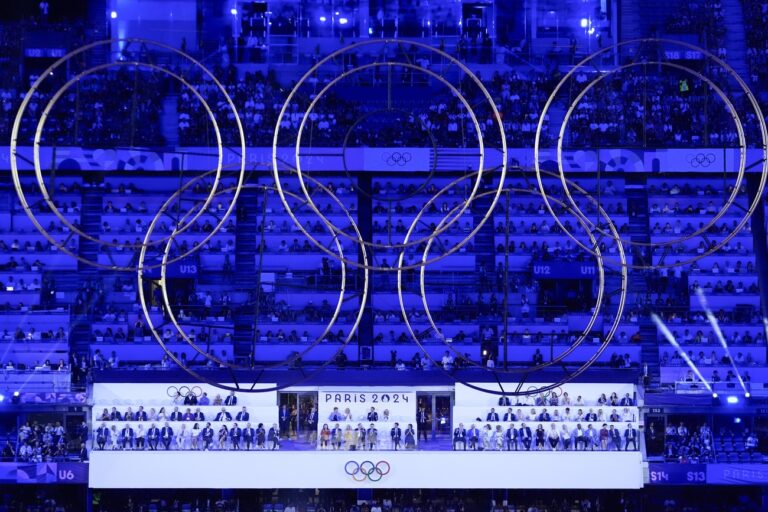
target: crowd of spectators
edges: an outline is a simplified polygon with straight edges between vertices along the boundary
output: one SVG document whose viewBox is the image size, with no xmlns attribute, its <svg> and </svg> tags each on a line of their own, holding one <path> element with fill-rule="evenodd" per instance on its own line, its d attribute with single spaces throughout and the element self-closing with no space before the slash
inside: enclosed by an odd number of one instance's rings
<svg viewBox="0 0 768 512">
<path fill-rule="evenodd" d="M 768 82 L 768 36 L 761 28 L 768 24 L 768 2 L 761 0 L 745 0 L 743 4 L 743 9 L 748 63 L 750 72 L 751 85 L 763 90 Z"/>
</svg>

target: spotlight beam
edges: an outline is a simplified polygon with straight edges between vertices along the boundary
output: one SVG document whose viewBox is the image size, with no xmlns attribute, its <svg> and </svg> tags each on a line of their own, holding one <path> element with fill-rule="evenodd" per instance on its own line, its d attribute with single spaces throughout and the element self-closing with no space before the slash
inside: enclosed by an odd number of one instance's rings
<svg viewBox="0 0 768 512">
<path fill-rule="evenodd" d="M 697 288 L 696 291 L 699 301 L 702 306 L 709 321 L 716 335 L 728 358 L 736 376 L 745 394 L 749 393 L 731 354 L 725 338 L 719 326 L 719 322 L 712 312 L 708 305 L 706 298 L 701 288 Z"/>
<path fill-rule="evenodd" d="M 681 357 L 711 393 L 713 389 L 700 372 L 694 363 L 682 349 L 672 333 L 657 314 L 652 313 L 651 318 L 668 341 L 678 352 Z"/>
</svg>

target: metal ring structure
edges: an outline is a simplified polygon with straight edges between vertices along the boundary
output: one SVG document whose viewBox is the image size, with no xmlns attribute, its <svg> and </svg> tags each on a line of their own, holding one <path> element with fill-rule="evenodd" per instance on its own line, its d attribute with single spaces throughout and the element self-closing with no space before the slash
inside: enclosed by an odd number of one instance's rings
<svg viewBox="0 0 768 512">
<path fill-rule="evenodd" d="M 192 392 L 194 396 L 198 398 L 202 396 L 203 392 L 201 387 L 196 385 L 191 387 L 191 392 Z"/>
<path fill-rule="evenodd" d="M 163 299 L 174 327 L 189 346 L 208 360 L 231 371 L 238 370 L 262 370 L 284 366 L 292 363 L 310 351 L 321 342 L 324 336 L 329 332 L 336 320 L 340 311 L 346 286 L 346 266 L 341 263 L 341 289 L 340 298 L 331 321 L 322 334 L 302 352 L 294 355 L 281 363 L 256 367 L 239 365 L 226 362 L 203 350 L 189 338 L 179 324 L 172 312 L 167 294 L 166 278 L 167 260 L 171 242 L 175 237 L 174 233 L 168 240 L 163 256 L 164 260 L 161 266 L 161 287 L 163 291 Z M 304 372 L 301 378 L 297 381 L 274 386 L 257 388 L 255 385 L 250 388 L 240 386 L 235 378 L 235 387 L 210 380 L 186 365 L 169 350 L 157 329 L 152 321 L 143 288 L 143 266 L 139 264 L 138 277 L 139 298 L 148 326 L 163 350 L 175 363 L 196 379 L 222 389 L 241 392 L 266 392 L 279 390 L 296 384 L 309 378 L 330 364 L 335 358 L 331 358 L 310 372 Z M 368 270 L 364 274 L 363 295 L 360 302 L 360 307 L 354 324 L 336 354 L 341 353 L 353 338 L 363 314 L 368 292 Z M 354 229 L 358 229 L 350 213 L 338 198 L 324 186 L 312 179 L 323 190 L 341 207 L 349 219 Z M 149 237 L 159 217 L 156 216 L 150 224 L 145 236 Z M 140 251 L 139 262 L 141 263 L 146 256 L 146 244 Z M 337 248 L 342 251 L 338 238 L 334 238 Z M 363 260 L 367 265 L 367 254 L 362 250 Z M 257 185 L 255 186 L 273 189 L 271 186 Z M 206 175 L 201 175 L 195 179 L 202 179 Z M 187 186 L 194 184 L 193 179 Z"/>
<path fill-rule="evenodd" d="M 398 296 L 403 320 L 412 339 L 425 355 L 435 366 L 455 380 L 473 389 L 491 394 L 516 396 L 536 394 L 558 388 L 563 384 L 572 380 L 585 371 L 595 362 L 608 346 L 621 322 L 621 315 L 626 301 L 628 277 L 628 269 L 626 265 L 621 265 L 619 270 L 621 274 L 621 291 L 618 308 L 610 328 L 603 341 L 596 351 L 584 364 L 556 383 L 524 391 L 492 390 L 463 381 L 456 377 L 453 371 L 446 369 L 432 357 L 415 334 L 408 318 L 404 303 L 402 283 L 402 269 L 398 273 Z M 503 374 L 518 374 L 527 375 L 556 363 L 575 350 L 586 337 L 592 324 L 596 321 L 600 308 L 596 307 L 590 322 L 590 327 L 586 329 L 576 342 L 554 360 L 533 367 L 508 369 L 490 368 L 468 361 L 468 363 L 491 373 L 497 376 Z M 613 236 L 616 241 L 621 261 L 625 261 L 626 257 L 614 224 L 600 204 L 597 205 L 600 214 L 612 228 Z M 600 280 L 598 306 L 601 304 L 604 290 L 604 274 L 602 258 L 599 247 L 595 244 Z M 421 268 L 420 291 L 427 315 L 431 319 L 431 315 L 427 306 L 424 282 L 424 267 Z M 406 235 L 406 239 L 423 211 L 429 206 L 428 202 L 417 216 Z M 577 185 L 572 185 L 592 201 L 596 202 L 586 191 Z M 437 198 L 453 185 L 450 185 L 437 193 L 433 198 Z M 593 234 L 587 228 L 587 233 L 591 242 L 595 242 Z M 457 353 L 454 347 L 444 342 L 445 346 Z M 429 250 L 429 244 L 425 249 L 425 255 Z M 525 192 L 532 193 L 526 189 L 518 189 Z M 432 321 L 433 329 L 438 330 Z M 581 224 L 580 216 L 576 216 Z M 405 256 L 401 253 L 400 260 Z M 467 177 L 458 179 L 455 183 Z M 476 197 L 482 197 L 482 193 Z"/>
<path fill-rule="evenodd" d="M 500 115 L 492 98 L 479 79 L 461 62 L 444 52 L 425 44 L 414 41 L 403 42 L 395 39 L 374 40 L 361 41 L 336 51 L 315 64 L 297 83 L 289 94 L 278 116 L 273 141 L 273 173 L 275 182 L 285 206 L 298 228 L 315 244 L 331 256 L 336 257 L 323 247 L 310 235 L 290 212 L 290 207 L 281 192 L 282 188 L 278 160 L 297 173 L 303 191 L 309 197 L 300 169 L 301 128 L 297 138 L 295 156 L 297 165 L 295 169 L 278 157 L 278 141 L 281 121 L 298 90 L 322 65 L 341 54 L 363 46 L 375 44 L 410 45 L 433 51 L 455 65 L 470 77 L 484 95 L 491 107 L 495 122 L 499 129 L 501 144 L 501 158 L 499 186 L 497 190 L 500 195 L 507 169 L 507 153 L 506 140 Z M 408 62 L 378 62 L 365 65 L 365 69 L 377 66 L 390 66 L 408 67 L 429 74 L 445 84 L 445 79 L 428 69 L 413 65 Z M 490 206 L 488 213 L 465 239 L 457 245 L 456 251 L 476 234 L 495 208 L 497 197 Z M 396 270 L 389 267 L 370 265 L 366 269 L 390 272 Z M 334 83 L 361 68 L 346 71 L 331 83 Z M 319 210 L 307 196 L 310 206 L 317 215 L 323 217 Z M 477 125 L 476 117 L 465 101 L 473 122 Z M 347 264 L 357 267 L 362 267 L 358 261 L 346 261 Z M 380 244 L 387 248 L 397 247 L 392 244 Z M 351 237 L 339 229 L 337 232 L 343 236 Z M 317 95 L 312 103 L 313 107 L 321 95 Z M 478 129 L 478 135 L 482 145 L 483 138 Z M 302 129 L 307 117 L 302 118 Z M 447 83 L 450 89 L 455 89 L 452 84 Z M 372 246 L 371 242 L 365 241 L 365 245 Z M 480 156 L 484 159 L 484 149 Z M 474 190 L 479 187 L 479 179 Z M 415 265 L 407 268 L 415 268 L 420 265 Z M 457 97 L 464 98 L 459 93 Z M 482 173 L 482 164 L 479 169 Z"/>
<path fill-rule="evenodd" d="M 233 112 L 239 135 L 241 152 L 239 165 L 240 169 L 237 190 L 219 225 L 210 234 L 214 234 L 222 226 L 232 211 L 244 179 L 246 158 L 245 151 L 245 137 L 241 121 L 234 104 L 223 86 L 213 74 L 198 61 L 184 52 L 165 44 L 139 38 L 103 40 L 88 44 L 70 52 L 55 62 L 41 74 L 24 97 L 17 113 L 11 133 L 10 158 L 12 176 L 17 195 L 25 212 L 33 224 L 50 243 L 66 254 L 85 264 L 99 268 L 118 271 L 135 271 L 135 268 L 101 264 L 96 261 L 91 261 L 69 250 L 66 246 L 61 244 L 39 223 L 26 198 L 21 184 L 18 166 L 18 136 L 23 116 L 28 105 L 47 76 L 52 75 L 54 70 L 72 58 L 97 46 L 125 43 L 136 43 L 155 46 L 185 58 L 212 80 L 219 91 L 223 94 L 229 109 Z M 45 119 L 41 118 L 38 123 L 35 135 L 35 174 L 45 201 L 54 214 L 79 235 L 105 245 L 112 245 L 84 233 L 69 223 L 50 198 L 44 183 L 39 157 L 39 144 Z M 214 120 L 218 150 L 217 177 L 206 201 L 210 202 L 219 184 L 223 158 L 223 148 L 214 114 L 206 102 L 198 95 L 210 118 Z M 116 65 L 113 63 L 109 65 L 101 65 L 80 73 L 57 91 L 54 98 L 45 108 L 46 117 L 58 99 L 72 83 L 80 78 L 100 69 Z M 134 65 L 157 69 L 165 73 L 180 79 L 186 87 L 194 90 L 194 87 L 181 77 L 165 69 L 152 64 L 133 61 Z M 172 261 L 177 261 L 191 254 L 195 248 L 177 257 Z M 199 215 L 203 215 L 204 207 Z M 185 230 L 189 226 L 182 226 Z M 188 223 L 193 224 L 194 219 Z"/>
<path fill-rule="evenodd" d="M 167 244 L 163 255 L 164 262 L 161 268 L 161 286 L 164 304 L 167 313 L 175 329 L 186 343 L 204 357 L 220 366 L 230 367 L 234 369 L 250 370 L 255 368 L 252 366 L 246 366 L 229 363 L 200 349 L 198 345 L 189 338 L 180 325 L 173 311 L 167 291 L 165 270 L 167 266 L 165 260 L 169 254 L 170 244 Z M 291 364 L 305 355 L 320 343 L 333 327 L 337 320 L 343 304 L 346 288 L 344 284 L 346 279 L 346 268 L 342 266 L 341 287 L 337 304 L 330 321 L 323 332 L 303 351 L 280 363 L 260 366 L 259 369 L 269 369 Z M 342 349 L 349 343 L 356 330 L 358 320 L 345 341 Z M 243 188 L 261 188 L 273 191 L 275 187 L 259 185 L 247 185 Z M 154 332 L 156 331 L 150 315 L 145 314 L 148 325 Z M 339 252 L 343 257 L 343 250 L 337 237 L 334 241 Z M 347 213 L 348 218 L 354 227 L 357 228 L 350 214 Z M 300 199 L 300 196 L 289 192 L 294 197 Z M 147 236 L 152 233 L 149 229 Z"/>
<path fill-rule="evenodd" d="M 33 145 L 33 158 L 36 177 L 43 197 L 52 211 L 62 222 L 69 229 L 79 236 L 102 246 L 116 247 L 122 245 L 132 248 L 139 248 L 135 245 L 115 243 L 93 236 L 81 230 L 67 219 L 54 204 L 43 179 L 40 158 L 40 142 L 45 124 L 51 111 L 61 96 L 65 94 L 70 87 L 81 79 L 99 71 L 113 67 L 143 67 L 164 73 L 176 79 L 192 92 L 203 105 L 212 123 L 218 148 L 216 175 L 213 187 L 199 213 L 192 217 L 187 224 L 178 228 L 179 233 L 186 231 L 206 211 L 216 192 L 221 174 L 223 157 L 223 144 L 218 123 L 209 105 L 195 87 L 178 74 L 156 65 L 134 61 L 117 61 L 96 66 L 88 69 L 76 75 L 55 92 L 41 113 L 35 134 Z M 158 245 L 164 242 L 167 238 L 147 242 L 151 245 Z"/>
<path fill-rule="evenodd" d="M 670 268 L 693 263 L 720 249 L 742 230 L 751 217 L 756 208 L 760 206 L 768 174 L 768 130 L 758 102 L 747 85 L 729 65 L 707 50 L 688 43 L 663 39 L 654 38 L 627 41 L 605 48 L 585 58 L 575 66 L 563 77 L 550 95 L 543 109 L 537 128 L 534 141 L 534 163 L 540 190 L 545 192 L 539 174 L 541 170 L 540 165 L 541 136 L 544 119 L 549 109 L 554 102 L 557 94 L 580 68 L 588 64 L 590 60 L 611 51 L 617 51 L 623 47 L 633 44 L 674 44 L 702 53 L 721 67 L 736 81 L 751 105 L 759 124 L 763 155 L 761 177 L 755 197 L 744 215 L 733 230 L 724 238 L 713 245 L 709 244 L 705 252 L 683 261 L 676 261 L 671 264 L 655 264 L 643 265 L 629 264 L 631 268 L 643 270 L 651 269 Z M 743 126 L 733 104 L 711 80 L 697 71 L 678 64 L 657 61 L 656 64 L 661 64 L 691 73 L 715 89 L 728 107 L 734 119 L 740 140 L 740 163 L 736 182 L 740 185 L 746 166 L 746 142 L 743 137 Z M 564 191 L 570 202 L 575 206 L 565 181 L 562 159 L 562 144 L 565 127 L 575 105 L 584 94 L 580 94 L 570 107 L 559 132 L 557 155 L 557 165 Z M 674 240 L 658 243 L 632 243 L 636 245 L 663 247 L 692 238 L 703 233 L 704 228 L 691 235 Z M 729 209 L 738 193 L 739 187 L 734 187 L 733 192 L 721 210 L 707 226 L 711 227 Z M 544 200 L 547 208 L 557 224 L 569 237 L 586 250 L 590 250 L 566 230 L 556 214 L 548 203 L 545 195 Z M 581 92 L 585 93 L 592 87 L 591 83 Z M 577 208 L 580 214 L 586 218 L 587 216 Z M 599 81 L 605 75 L 601 75 L 595 82 Z"/>
<path fill-rule="evenodd" d="M 610 70 L 600 76 L 585 86 L 571 103 L 565 115 L 559 131 L 557 149 L 557 157 L 558 169 L 566 197 L 579 214 L 586 216 L 575 203 L 569 193 L 568 183 L 564 180 L 565 173 L 562 163 L 562 145 L 568 121 L 581 100 L 587 93 L 601 81 L 612 74 L 637 66 L 655 65 L 668 67 L 688 72 L 709 85 L 726 105 L 733 119 L 739 139 L 739 169 L 733 189 L 724 206 L 702 227 L 690 234 L 675 239 L 662 242 L 650 242 L 634 241 L 630 239 L 622 239 L 623 244 L 650 247 L 664 247 L 684 242 L 705 233 L 726 213 L 737 197 L 743 179 L 746 166 L 746 148 L 747 144 L 743 124 L 733 104 L 720 87 L 704 75 L 686 66 L 668 62 L 657 61 L 626 64 Z M 596 225 L 595 230 L 604 233 L 600 227 Z"/>
<path fill-rule="evenodd" d="M 529 373 L 558 363 L 578 348 L 588 335 L 598 318 L 602 307 L 602 301 L 605 288 L 605 274 L 602 255 L 598 247 L 596 257 L 598 272 L 598 293 L 595 306 L 590 319 L 579 338 L 566 350 L 550 361 L 537 366 L 522 368 L 514 368 L 505 370 L 497 369 L 498 373 Z M 434 321 L 428 304 L 425 281 L 426 267 L 421 267 L 420 278 L 420 293 L 426 316 L 432 328 L 436 333 L 440 332 Z M 597 241 L 587 226 L 580 217 L 576 216 L 577 221 L 584 227 L 587 232 L 593 247 L 597 245 Z M 507 188 L 506 192 L 538 194 L 537 192 L 525 189 Z M 425 248 L 423 258 L 427 257 L 434 239 L 430 239 Z M 401 312 L 404 316 L 406 324 L 411 325 L 404 310 L 404 302 L 401 300 Z M 489 370 L 486 366 L 467 360 L 468 365 Z M 454 346 L 446 343 L 445 345 L 458 356 L 462 357 Z M 476 198 L 484 197 L 487 193 L 482 193 Z M 621 289 L 626 295 L 626 286 Z M 615 229 L 615 225 L 611 221 L 610 225 Z M 617 231 L 611 236 L 619 236 Z M 567 206 L 563 202 L 561 206 Z M 411 336 L 415 338 L 415 333 Z"/>
<path fill-rule="evenodd" d="M 174 398 L 180 396 L 179 389 L 175 386 L 169 386 L 167 389 L 167 393 L 169 397 Z"/>
<path fill-rule="evenodd" d="M 298 129 L 295 154 L 297 175 L 303 191 L 310 202 L 310 206 L 317 215 L 324 219 L 323 215 L 312 201 L 304 183 L 300 160 L 301 141 L 306 122 L 314 108 L 331 87 L 348 76 L 365 70 L 383 66 L 390 67 L 395 66 L 408 68 L 423 72 L 447 86 L 450 90 L 461 102 L 469 113 L 478 135 L 478 150 L 480 154 L 477 176 L 470 198 L 477 192 L 481 182 L 485 159 L 485 148 L 480 124 L 469 103 L 462 93 L 446 79 L 433 71 L 408 63 L 398 63 L 388 62 L 382 63 L 374 62 L 346 71 L 326 84 L 314 97 L 303 117 Z M 373 242 L 365 243 L 370 247 L 377 247 L 391 249 L 400 249 L 422 243 L 427 238 L 414 240 L 408 244 L 380 244 Z M 461 209 L 453 219 L 448 222 L 443 230 L 434 234 L 440 234 L 450 228 L 460 217 L 466 207 Z M 341 230 L 335 231 L 342 236 L 349 236 Z M 462 244 L 468 242 L 468 238 Z"/>
</svg>

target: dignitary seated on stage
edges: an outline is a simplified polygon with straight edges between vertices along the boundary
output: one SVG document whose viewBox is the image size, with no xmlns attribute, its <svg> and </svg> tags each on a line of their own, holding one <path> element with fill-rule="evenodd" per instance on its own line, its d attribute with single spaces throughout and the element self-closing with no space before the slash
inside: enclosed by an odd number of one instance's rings
<svg viewBox="0 0 768 512">
<path fill-rule="evenodd" d="M 639 449 L 637 428 L 630 422 L 625 425 L 623 429 L 616 425 L 603 423 L 599 431 L 590 423 L 585 426 L 580 423 L 574 424 L 557 424 L 552 422 L 547 429 L 541 422 L 533 430 L 527 423 L 521 423 L 519 427 L 510 422 L 506 428 L 499 424 L 493 426 L 487 422 L 481 429 L 474 423 L 467 428 L 461 422 L 452 432 L 452 450 L 489 451 L 519 451 L 598 451 L 635 451 Z"/>
</svg>

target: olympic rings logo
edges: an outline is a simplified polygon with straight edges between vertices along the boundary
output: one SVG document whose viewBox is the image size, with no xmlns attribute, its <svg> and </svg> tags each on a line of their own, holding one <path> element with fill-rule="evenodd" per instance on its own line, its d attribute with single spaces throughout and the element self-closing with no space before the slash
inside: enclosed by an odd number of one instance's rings
<svg viewBox="0 0 768 512">
<path fill-rule="evenodd" d="M 191 388 L 187 386 L 175 387 L 177 386 L 169 386 L 167 389 L 167 393 L 169 397 L 173 398 L 180 397 L 185 397 L 191 393 L 197 398 L 201 396 L 203 392 L 200 386 L 192 386 Z"/>
<path fill-rule="evenodd" d="M 396 151 L 386 156 L 385 161 L 387 165 L 392 166 L 404 166 L 412 160 L 412 156 L 410 152 L 398 152 Z M 384 158 L 384 155 L 381 156 Z"/>
<path fill-rule="evenodd" d="M 368 481 L 377 482 L 390 472 L 391 468 L 390 464 L 386 461 L 380 461 L 374 464 L 372 461 L 366 460 L 361 463 L 351 460 L 345 464 L 344 469 L 345 473 L 352 477 L 352 479 L 358 482 Z"/>
<path fill-rule="evenodd" d="M 698 167 L 708 167 L 716 161 L 716 156 L 712 153 L 699 153 L 688 156 L 688 161 L 691 166 L 695 168 Z"/>
</svg>

